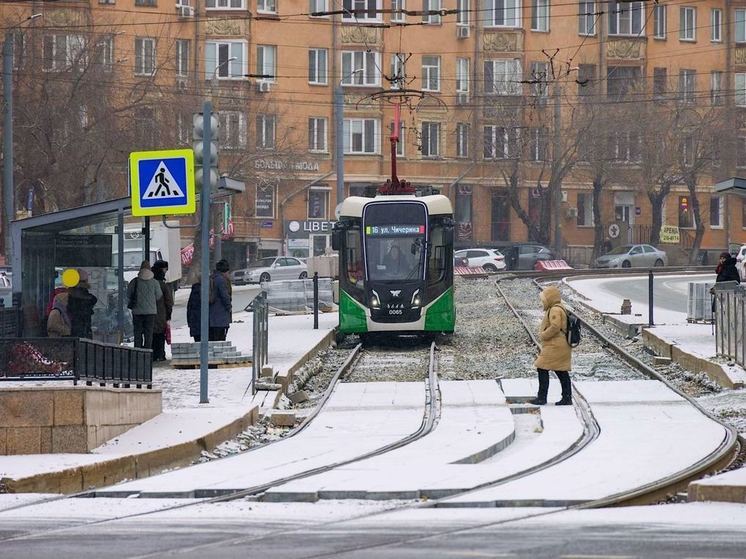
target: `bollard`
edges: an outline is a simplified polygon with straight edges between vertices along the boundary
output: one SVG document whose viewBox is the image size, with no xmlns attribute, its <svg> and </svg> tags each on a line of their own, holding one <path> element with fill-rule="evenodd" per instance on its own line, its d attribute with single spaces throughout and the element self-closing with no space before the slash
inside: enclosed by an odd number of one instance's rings
<svg viewBox="0 0 746 559">
<path fill-rule="evenodd" d="M 624 315 L 630 315 L 632 310 L 631 301 L 628 299 L 624 299 L 622 304 L 621 307 L 621 314 Z"/>
<path fill-rule="evenodd" d="M 318 324 L 319 302 L 318 276 L 318 272 L 314 272 L 313 281 L 313 304 L 314 320 L 314 324 L 313 329 L 317 330 L 319 326 Z"/>
<path fill-rule="evenodd" d="M 654 275 L 652 270 L 653 269 L 649 270 L 648 285 L 648 294 L 649 316 L 649 327 L 654 326 Z"/>
</svg>

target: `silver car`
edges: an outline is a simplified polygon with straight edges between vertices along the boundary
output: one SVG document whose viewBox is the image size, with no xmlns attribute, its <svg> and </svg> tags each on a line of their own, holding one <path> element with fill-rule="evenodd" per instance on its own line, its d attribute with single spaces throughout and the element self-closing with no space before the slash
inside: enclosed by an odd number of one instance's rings
<svg viewBox="0 0 746 559">
<path fill-rule="evenodd" d="M 270 257 L 264 258 L 250 264 L 248 268 L 233 271 L 231 277 L 233 284 L 238 285 L 250 283 L 259 283 L 268 282 L 274 280 L 305 279 L 308 275 L 306 264 L 297 258 L 280 256 L 281 257 Z"/>
<path fill-rule="evenodd" d="M 594 267 L 601 268 L 657 267 L 667 265 L 667 257 L 666 253 L 650 245 L 644 244 L 638 244 L 636 245 L 623 245 L 596 259 Z"/>
</svg>

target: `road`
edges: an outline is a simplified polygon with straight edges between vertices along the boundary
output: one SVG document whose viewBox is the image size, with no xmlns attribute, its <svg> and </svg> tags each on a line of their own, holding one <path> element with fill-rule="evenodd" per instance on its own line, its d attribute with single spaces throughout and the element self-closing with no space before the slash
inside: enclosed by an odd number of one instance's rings
<svg viewBox="0 0 746 559">
<path fill-rule="evenodd" d="M 233 286 L 232 290 L 233 312 L 235 313 L 243 311 L 248 304 L 258 295 L 261 290 L 260 285 L 247 285 L 243 286 Z M 178 290 L 175 296 L 175 304 L 172 313 L 172 317 L 171 324 L 172 328 L 177 328 L 182 326 L 186 326 L 186 307 L 191 289 L 191 287 L 186 287 Z"/>
</svg>

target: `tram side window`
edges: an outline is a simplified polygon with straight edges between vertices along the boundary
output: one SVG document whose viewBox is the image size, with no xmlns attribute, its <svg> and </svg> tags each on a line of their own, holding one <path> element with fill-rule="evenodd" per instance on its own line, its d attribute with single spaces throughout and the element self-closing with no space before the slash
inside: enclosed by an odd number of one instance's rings
<svg viewBox="0 0 746 559">
<path fill-rule="evenodd" d="M 428 272 L 428 284 L 432 285 L 444 280 L 446 269 L 445 257 L 446 251 L 446 246 L 445 230 L 442 224 L 436 223 L 432 223 L 430 231 L 430 237 L 431 249 L 429 253 Z"/>
<path fill-rule="evenodd" d="M 364 268 L 362 258 L 361 232 L 360 227 L 356 225 L 348 229 L 345 233 L 346 237 L 345 242 L 345 256 L 347 277 L 351 285 L 362 289 L 364 276 L 363 272 Z"/>
</svg>

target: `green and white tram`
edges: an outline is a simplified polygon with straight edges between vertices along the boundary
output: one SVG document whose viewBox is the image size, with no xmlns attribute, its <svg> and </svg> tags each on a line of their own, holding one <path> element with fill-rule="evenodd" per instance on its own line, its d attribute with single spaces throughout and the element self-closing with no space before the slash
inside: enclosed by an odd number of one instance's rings
<svg viewBox="0 0 746 559">
<path fill-rule="evenodd" d="M 397 182 L 393 185 L 389 181 L 374 198 L 348 197 L 338 208 L 338 220 L 333 231 L 333 246 L 339 253 L 339 334 L 364 334 L 374 332 L 409 333 L 452 333 L 455 325 L 453 281 L 453 210 L 449 199 L 442 195 L 415 196 L 411 187 L 403 180 L 401 185 Z"/>
</svg>

